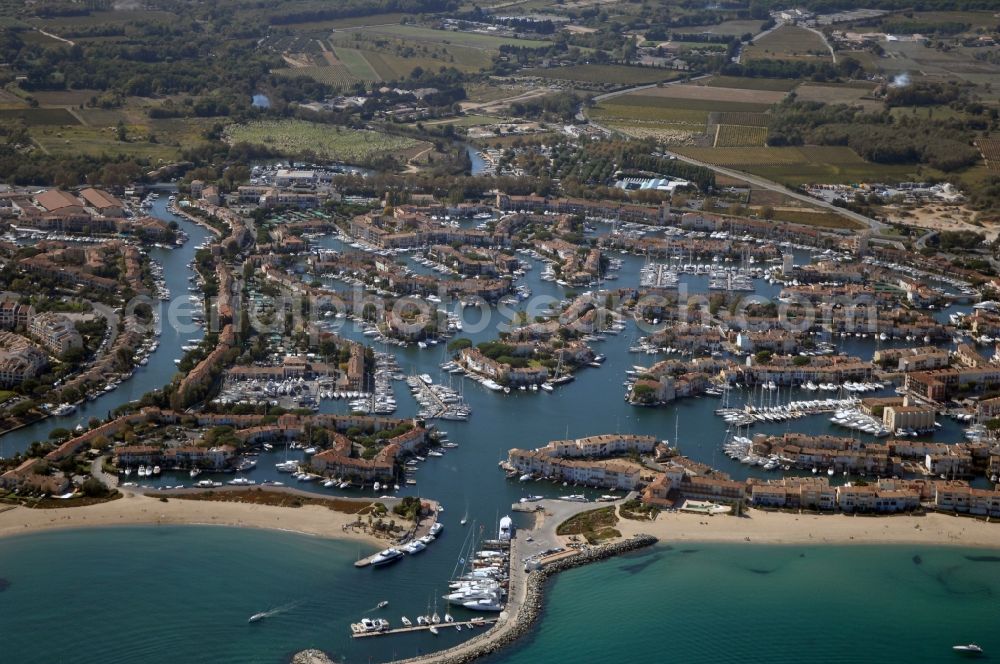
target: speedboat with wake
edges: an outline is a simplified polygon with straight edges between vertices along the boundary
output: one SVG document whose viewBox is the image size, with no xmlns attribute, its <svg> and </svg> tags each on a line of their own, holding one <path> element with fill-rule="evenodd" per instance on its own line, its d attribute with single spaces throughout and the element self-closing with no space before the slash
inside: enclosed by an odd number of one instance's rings
<svg viewBox="0 0 1000 664">
<path fill-rule="evenodd" d="M 956 645 L 952 647 L 953 651 L 962 655 L 977 656 L 984 654 L 984 650 L 976 644 L 965 644 L 963 645 Z"/>
</svg>

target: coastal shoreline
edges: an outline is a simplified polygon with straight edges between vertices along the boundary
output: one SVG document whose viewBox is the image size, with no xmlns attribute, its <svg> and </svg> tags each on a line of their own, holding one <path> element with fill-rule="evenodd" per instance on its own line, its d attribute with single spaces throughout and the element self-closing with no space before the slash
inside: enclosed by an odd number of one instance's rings
<svg viewBox="0 0 1000 664">
<path fill-rule="evenodd" d="M 620 519 L 616 527 L 626 538 L 641 533 L 649 533 L 665 544 L 681 542 L 767 544 L 778 545 L 900 545 L 953 546 L 1000 549 L 1000 525 L 968 517 L 931 512 L 921 515 L 896 515 L 874 516 L 783 512 L 748 509 L 745 516 L 718 515 L 714 516 L 676 512 L 661 512 L 653 522 Z"/>
<path fill-rule="evenodd" d="M 156 497 L 138 493 L 127 493 L 118 499 L 87 506 L 48 509 L 19 506 L 0 512 L 0 538 L 57 530 L 103 527 L 151 525 L 175 526 L 196 525 L 252 528 L 362 542 L 376 549 L 385 546 L 384 541 L 367 534 L 346 529 L 349 524 L 355 521 L 355 515 L 337 511 L 318 505 L 304 505 L 297 507 L 284 507 L 237 502 L 187 500 L 171 496 L 165 503 Z"/>
</svg>

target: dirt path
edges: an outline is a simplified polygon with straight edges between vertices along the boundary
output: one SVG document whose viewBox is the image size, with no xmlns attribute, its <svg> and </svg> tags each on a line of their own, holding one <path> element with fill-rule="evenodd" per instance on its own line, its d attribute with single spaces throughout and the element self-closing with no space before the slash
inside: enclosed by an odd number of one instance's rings
<svg viewBox="0 0 1000 664">
<path fill-rule="evenodd" d="M 816 29 L 808 27 L 804 28 L 818 35 L 821 39 L 826 47 L 829 51 L 832 59 L 832 63 L 835 64 L 837 63 L 837 57 L 836 53 L 824 34 L 820 31 Z"/>
<path fill-rule="evenodd" d="M 407 161 L 407 166 L 405 170 L 404 169 L 404 174 L 411 174 L 419 172 L 419 166 L 414 163 L 414 161 L 428 152 L 433 150 L 433 145 L 421 151 L 412 157 Z"/>
<path fill-rule="evenodd" d="M 75 46 L 76 45 L 74 41 L 64 38 L 44 30 L 38 29 L 39 33 L 48 37 L 67 44 L 71 46 Z"/>
<path fill-rule="evenodd" d="M 504 107 L 514 102 L 525 101 L 544 96 L 550 92 L 548 89 L 540 88 L 536 88 L 514 96 L 502 99 L 484 102 L 464 102 L 460 104 L 463 111 L 479 111 L 484 113 L 499 112 Z"/>
</svg>

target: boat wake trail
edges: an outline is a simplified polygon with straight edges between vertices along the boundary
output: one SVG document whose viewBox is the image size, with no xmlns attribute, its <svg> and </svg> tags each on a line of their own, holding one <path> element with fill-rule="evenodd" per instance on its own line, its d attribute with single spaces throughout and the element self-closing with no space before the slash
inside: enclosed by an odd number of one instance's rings
<svg viewBox="0 0 1000 664">
<path fill-rule="evenodd" d="M 304 602 L 300 600 L 288 603 L 256 614 L 250 618 L 250 622 L 254 622 L 279 615 L 292 610 L 299 606 Z"/>
</svg>

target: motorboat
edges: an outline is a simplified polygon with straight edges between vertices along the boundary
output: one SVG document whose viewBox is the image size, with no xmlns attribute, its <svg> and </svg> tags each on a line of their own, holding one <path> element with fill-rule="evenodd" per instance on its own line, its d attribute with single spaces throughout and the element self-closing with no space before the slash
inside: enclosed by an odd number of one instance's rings
<svg viewBox="0 0 1000 664">
<path fill-rule="evenodd" d="M 387 607 L 390 603 L 386 600 L 382 600 L 384 601 L 380 601 L 377 605 L 377 608 L 380 609 Z"/>
<path fill-rule="evenodd" d="M 443 525 L 439 522 L 435 522 L 429 529 L 429 534 L 436 537 L 441 533 L 443 529 Z"/>
<path fill-rule="evenodd" d="M 984 654 L 984 650 L 979 645 L 972 643 L 968 644 L 952 646 L 952 651 L 962 654 L 979 656 L 978 655 Z"/>
<path fill-rule="evenodd" d="M 396 561 L 403 557 L 404 553 L 397 549 L 390 547 L 373 556 L 369 563 L 373 566 L 383 566 Z"/>
<path fill-rule="evenodd" d="M 419 539 L 411 542 L 403 546 L 402 549 L 408 554 L 413 555 L 421 552 L 427 549 L 427 545 Z"/>
<path fill-rule="evenodd" d="M 248 620 L 249 623 L 253 623 L 262 620 L 268 616 L 270 612 L 259 612 L 252 615 Z"/>
</svg>

